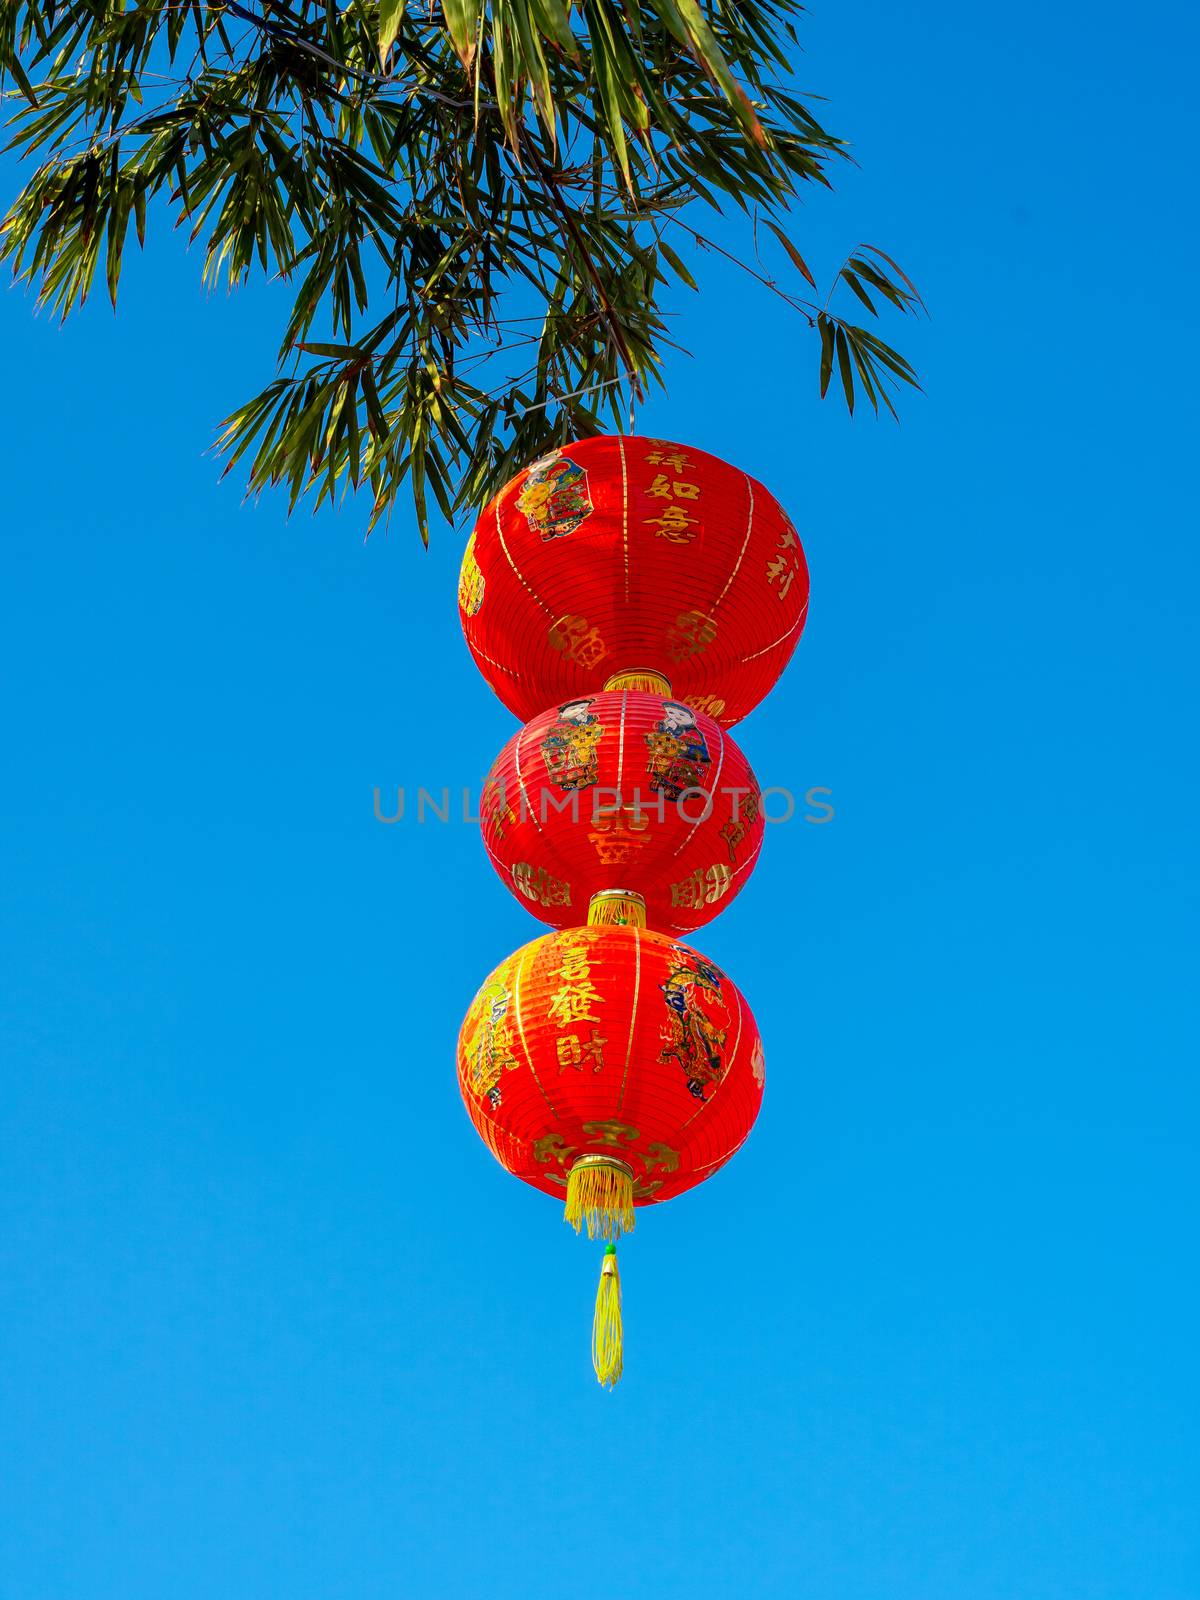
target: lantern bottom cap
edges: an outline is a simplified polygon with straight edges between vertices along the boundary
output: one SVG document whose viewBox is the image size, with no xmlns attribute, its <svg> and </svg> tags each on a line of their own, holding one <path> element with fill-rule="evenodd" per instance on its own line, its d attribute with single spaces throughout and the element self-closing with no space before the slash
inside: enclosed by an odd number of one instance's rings
<svg viewBox="0 0 1200 1600">
<path fill-rule="evenodd" d="M 604 692 L 611 692 L 627 690 L 647 692 L 670 696 L 672 691 L 669 679 L 662 673 L 654 669 L 642 668 L 630 668 L 610 675 L 604 684 Z"/>
<path fill-rule="evenodd" d="M 635 890 L 612 888 L 596 892 L 590 898 L 587 917 L 589 926 L 634 926 L 643 929 L 648 925 L 645 898 Z"/>
<path fill-rule="evenodd" d="M 586 1227 L 589 1238 L 615 1239 L 634 1230 L 636 1220 L 633 1199 L 633 1170 L 628 1164 L 616 1158 L 600 1154 L 588 1154 L 579 1158 L 571 1167 L 568 1176 L 565 1218 L 579 1233 Z"/>
</svg>

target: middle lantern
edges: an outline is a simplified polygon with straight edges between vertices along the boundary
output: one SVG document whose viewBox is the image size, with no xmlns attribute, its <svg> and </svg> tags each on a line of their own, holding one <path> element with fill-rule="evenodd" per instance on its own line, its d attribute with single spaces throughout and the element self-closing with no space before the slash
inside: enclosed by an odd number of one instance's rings
<svg viewBox="0 0 1200 1600">
<path fill-rule="evenodd" d="M 525 725 L 504 747 L 490 771 L 481 797 L 480 816 L 484 843 L 497 872 L 528 909 L 558 929 L 579 924 L 594 896 L 604 896 L 610 921 L 642 920 L 639 900 L 645 903 L 645 925 L 664 933 L 686 933 L 707 922 L 737 895 L 752 870 L 762 843 L 763 821 L 759 786 L 743 753 L 716 721 L 661 692 L 622 687 L 619 675 L 602 692 L 555 705 Z"/>
</svg>

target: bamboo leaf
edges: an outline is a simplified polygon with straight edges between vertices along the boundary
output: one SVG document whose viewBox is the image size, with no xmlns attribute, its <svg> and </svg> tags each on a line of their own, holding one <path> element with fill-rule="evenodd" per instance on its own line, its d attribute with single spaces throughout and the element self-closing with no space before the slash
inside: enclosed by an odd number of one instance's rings
<svg viewBox="0 0 1200 1600">
<path fill-rule="evenodd" d="M 801 255 L 780 227 L 770 219 L 766 218 L 766 224 L 783 246 L 791 261 L 806 281 L 815 289 L 816 285 L 815 279 Z"/>
<path fill-rule="evenodd" d="M 679 278 L 691 289 L 698 292 L 699 287 L 689 270 L 667 241 L 660 239 L 659 244 L 659 249 Z"/>
<path fill-rule="evenodd" d="M 861 302 L 872 315 L 878 315 L 875 306 L 851 269 L 847 267 L 842 269 L 840 277 L 854 293 Z"/>
<path fill-rule="evenodd" d="M 922 297 L 912 281 L 894 259 L 876 245 L 867 244 L 862 247 L 871 251 L 878 256 L 895 271 L 910 291 L 923 310 L 928 310 Z"/>
<path fill-rule="evenodd" d="M 477 33 L 479 25 L 482 0 L 441 0 L 442 11 L 455 51 L 465 67 L 470 67 L 475 54 Z M 521 4 L 523 0 L 517 0 L 517 5 Z"/>
<path fill-rule="evenodd" d="M 831 377 L 834 356 L 835 336 L 834 323 L 822 312 L 818 317 L 818 323 L 821 340 L 820 385 L 820 397 L 825 398 Z"/>
<path fill-rule="evenodd" d="M 846 334 L 842 326 L 836 328 L 836 347 L 841 379 L 849 412 L 853 415 L 855 398 L 853 373 Z"/>
<path fill-rule="evenodd" d="M 378 48 L 381 65 L 386 66 L 389 53 L 398 35 L 404 17 L 407 0 L 380 0 L 378 28 Z"/>
</svg>

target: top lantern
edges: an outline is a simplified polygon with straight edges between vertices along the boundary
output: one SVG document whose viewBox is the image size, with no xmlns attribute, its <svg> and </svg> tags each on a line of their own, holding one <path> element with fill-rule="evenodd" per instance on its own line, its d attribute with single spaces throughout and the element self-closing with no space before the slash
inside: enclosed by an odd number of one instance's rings
<svg viewBox="0 0 1200 1600">
<path fill-rule="evenodd" d="M 498 697 L 524 722 L 556 703 L 596 692 L 616 676 L 628 687 L 657 687 L 665 679 L 674 697 L 728 727 L 743 717 L 771 690 L 804 630 L 809 590 L 807 566 L 798 535 L 777 500 L 750 476 L 704 452 L 654 439 L 605 435 L 574 442 L 540 459 L 507 484 L 484 510 L 466 548 L 459 583 L 460 620 L 476 664 Z"/>
</svg>

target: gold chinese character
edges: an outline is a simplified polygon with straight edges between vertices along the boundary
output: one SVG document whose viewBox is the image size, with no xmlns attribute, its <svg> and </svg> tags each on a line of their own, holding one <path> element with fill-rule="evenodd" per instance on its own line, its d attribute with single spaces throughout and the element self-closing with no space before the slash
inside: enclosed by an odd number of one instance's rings
<svg viewBox="0 0 1200 1600">
<path fill-rule="evenodd" d="M 589 626 L 587 618 L 566 614 L 549 628 L 549 642 L 552 648 L 562 653 L 575 663 L 587 669 L 594 668 L 609 653 L 597 627 Z"/>
<path fill-rule="evenodd" d="M 705 904 L 713 904 L 728 892 L 731 882 L 731 875 L 729 867 L 722 863 L 714 863 L 707 868 L 705 874 Z"/>
<path fill-rule="evenodd" d="M 561 1026 L 570 1026 L 584 1021 L 594 1023 L 600 1021 L 590 1008 L 601 1001 L 602 997 L 590 981 L 574 985 L 564 984 L 552 998 L 547 1015 Z"/>
<path fill-rule="evenodd" d="M 667 634 L 667 648 L 672 660 L 680 662 L 691 656 L 701 654 L 715 638 L 717 633 L 717 623 L 714 619 L 698 611 L 690 611 L 679 614 Z"/>
<path fill-rule="evenodd" d="M 583 1124 L 583 1132 L 590 1138 L 594 1138 L 607 1145 L 618 1147 L 637 1143 L 640 1138 L 640 1129 L 612 1121 L 592 1121 Z"/>
<path fill-rule="evenodd" d="M 659 466 L 668 466 L 679 472 L 687 471 L 692 465 L 684 451 L 675 447 L 661 446 L 649 451 L 644 458 L 647 464 Z"/>
<path fill-rule="evenodd" d="M 704 904 L 713 904 L 724 896 L 729 890 L 732 880 L 730 869 L 723 863 L 715 863 L 706 868 L 697 868 L 687 877 L 671 885 L 671 906 L 694 908 Z M 732 824 L 726 824 L 727 829 L 737 827 Z M 723 829 L 722 837 L 727 836 Z"/>
<path fill-rule="evenodd" d="M 594 830 L 587 835 L 603 865 L 618 865 L 630 859 L 647 840 L 646 831 L 649 825 L 650 816 L 634 807 L 612 807 L 598 809 L 594 818 Z"/>
<path fill-rule="evenodd" d="M 784 599 L 796 575 L 796 568 L 789 565 L 786 558 L 781 554 L 768 561 L 766 570 L 769 582 L 773 583 L 782 579 L 778 592 L 778 598 Z"/>
<path fill-rule="evenodd" d="M 593 1028 L 590 1039 L 582 1043 L 577 1034 L 563 1035 L 556 1040 L 556 1049 L 560 1073 L 567 1068 L 582 1070 L 586 1060 L 594 1074 L 604 1069 L 603 1047 L 607 1040 L 599 1035 L 598 1030 Z"/>
<path fill-rule="evenodd" d="M 571 904 L 570 883 L 553 877 L 544 867 L 535 867 L 529 863 L 519 862 L 512 867 L 512 876 L 514 884 L 521 894 L 545 907 Z"/>
<path fill-rule="evenodd" d="M 689 697 L 684 703 L 693 709 L 718 720 L 724 712 L 726 707 L 725 699 L 711 694 Z"/>
<path fill-rule="evenodd" d="M 696 536 L 697 519 L 690 517 L 682 506 L 671 503 L 665 507 L 658 517 L 645 519 L 645 525 L 656 528 L 656 536 L 665 538 L 674 543 L 690 543 Z"/>
<path fill-rule="evenodd" d="M 697 500 L 700 495 L 700 485 L 689 481 L 673 480 L 664 473 L 658 473 L 646 492 L 655 498 L 668 499 Z"/>
<path fill-rule="evenodd" d="M 689 908 L 694 908 L 704 903 L 704 883 L 701 869 L 697 868 L 687 878 L 671 884 L 671 905 Z"/>
<path fill-rule="evenodd" d="M 503 781 L 488 777 L 481 794 L 481 815 L 486 816 L 491 807 L 495 805 L 495 815 L 490 819 L 499 839 L 503 839 L 509 825 L 517 821 L 517 815 L 508 803 Z"/>
</svg>

